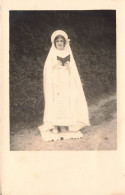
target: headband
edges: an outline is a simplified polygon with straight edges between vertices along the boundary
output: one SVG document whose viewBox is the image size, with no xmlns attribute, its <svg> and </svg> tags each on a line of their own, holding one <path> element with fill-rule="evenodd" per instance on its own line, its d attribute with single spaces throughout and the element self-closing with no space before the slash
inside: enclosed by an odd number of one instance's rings
<svg viewBox="0 0 125 195">
<path fill-rule="evenodd" d="M 58 30 L 54 32 L 53 33 L 51 36 L 51 42 L 53 43 L 56 36 L 60 35 L 64 36 L 64 37 L 66 40 L 66 42 L 70 41 L 70 39 L 68 39 L 68 35 L 63 31 L 62 30 Z"/>
</svg>

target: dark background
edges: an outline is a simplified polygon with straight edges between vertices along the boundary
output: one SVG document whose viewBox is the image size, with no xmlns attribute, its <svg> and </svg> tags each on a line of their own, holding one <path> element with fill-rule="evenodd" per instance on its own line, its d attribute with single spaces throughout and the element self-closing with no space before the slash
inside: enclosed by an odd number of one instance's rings
<svg viewBox="0 0 125 195">
<path fill-rule="evenodd" d="M 44 107 L 43 90 L 42 82 L 43 78 L 43 67 L 51 45 L 50 37 L 53 32 L 58 29 L 66 31 L 71 41 L 70 45 L 79 71 L 82 83 L 84 83 L 84 90 L 87 100 L 89 106 L 97 102 L 101 98 L 116 93 L 116 10 L 102 10 L 85 11 L 10 11 L 10 70 L 10 87 L 9 85 L 10 93 L 10 124 L 15 124 L 20 122 L 27 123 L 34 121 L 37 123 L 42 123 L 42 119 Z"/>
</svg>

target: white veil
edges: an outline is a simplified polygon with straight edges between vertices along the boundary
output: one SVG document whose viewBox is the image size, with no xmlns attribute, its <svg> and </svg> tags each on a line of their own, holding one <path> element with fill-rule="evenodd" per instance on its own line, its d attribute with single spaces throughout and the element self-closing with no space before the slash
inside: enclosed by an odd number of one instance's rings
<svg viewBox="0 0 125 195">
<path fill-rule="evenodd" d="M 82 86 L 80 78 L 76 65 L 70 46 L 69 42 L 70 42 L 67 35 L 64 31 L 60 30 L 56 30 L 52 35 L 51 38 L 52 45 L 46 60 L 45 62 L 43 74 L 43 82 L 44 92 L 45 106 L 44 111 L 43 124 L 39 129 L 43 131 L 46 131 L 50 129 L 55 125 L 53 115 L 54 117 L 53 102 L 53 85 L 52 87 L 53 80 L 52 82 L 53 76 L 53 64 L 55 63 L 56 59 L 57 52 L 58 52 L 54 44 L 54 40 L 57 35 L 61 35 L 65 37 L 66 42 L 64 50 L 66 55 L 70 54 L 70 59 L 71 69 L 70 80 L 73 80 L 75 84 L 71 84 L 71 88 L 72 88 L 70 97 L 71 105 L 75 106 L 74 105 L 73 99 L 74 95 L 76 96 L 75 107 L 76 108 L 75 110 L 74 117 L 72 123 L 70 123 L 69 128 L 70 131 L 77 131 L 81 129 L 82 127 L 90 125 L 88 112 L 88 108 L 86 100 Z M 72 112 L 74 111 L 72 108 Z"/>
</svg>

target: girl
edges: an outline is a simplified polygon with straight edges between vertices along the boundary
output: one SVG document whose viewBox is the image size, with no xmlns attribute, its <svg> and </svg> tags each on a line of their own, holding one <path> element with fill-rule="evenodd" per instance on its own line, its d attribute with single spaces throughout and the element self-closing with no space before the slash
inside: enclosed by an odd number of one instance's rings
<svg viewBox="0 0 125 195">
<path fill-rule="evenodd" d="M 82 86 L 77 68 L 73 56 L 69 43 L 68 35 L 62 30 L 57 30 L 52 34 L 51 38 L 52 46 L 50 50 L 44 66 L 43 78 L 44 88 L 45 109 L 44 110 L 43 125 L 39 127 L 43 140 L 48 141 L 64 139 L 79 138 L 83 135 L 80 131 L 80 129 L 86 126 L 90 125 L 89 121 L 87 104 Z"/>
</svg>

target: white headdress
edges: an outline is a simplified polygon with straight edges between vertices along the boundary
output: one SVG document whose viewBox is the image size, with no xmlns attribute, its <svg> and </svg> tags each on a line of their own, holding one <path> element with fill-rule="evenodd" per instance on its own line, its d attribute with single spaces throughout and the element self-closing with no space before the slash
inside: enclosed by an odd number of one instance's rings
<svg viewBox="0 0 125 195">
<path fill-rule="evenodd" d="M 55 50 L 57 50 L 54 43 L 55 38 L 59 35 L 61 35 L 65 38 L 66 42 L 64 49 L 66 51 L 68 52 L 66 53 L 72 53 L 71 50 L 70 46 L 69 42 L 70 44 L 70 39 L 68 39 L 68 37 L 67 33 L 62 30 L 57 30 L 53 32 L 51 36 L 51 41 L 52 45 L 50 51 L 50 53 L 55 52 Z"/>
<path fill-rule="evenodd" d="M 51 42 L 53 43 L 56 36 L 60 35 L 65 36 L 63 37 L 67 40 L 65 41 L 68 41 L 68 35 L 66 34 L 67 33 L 61 30 L 57 30 L 54 32 L 53 33 L 51 37 Z"/>
</svg>

